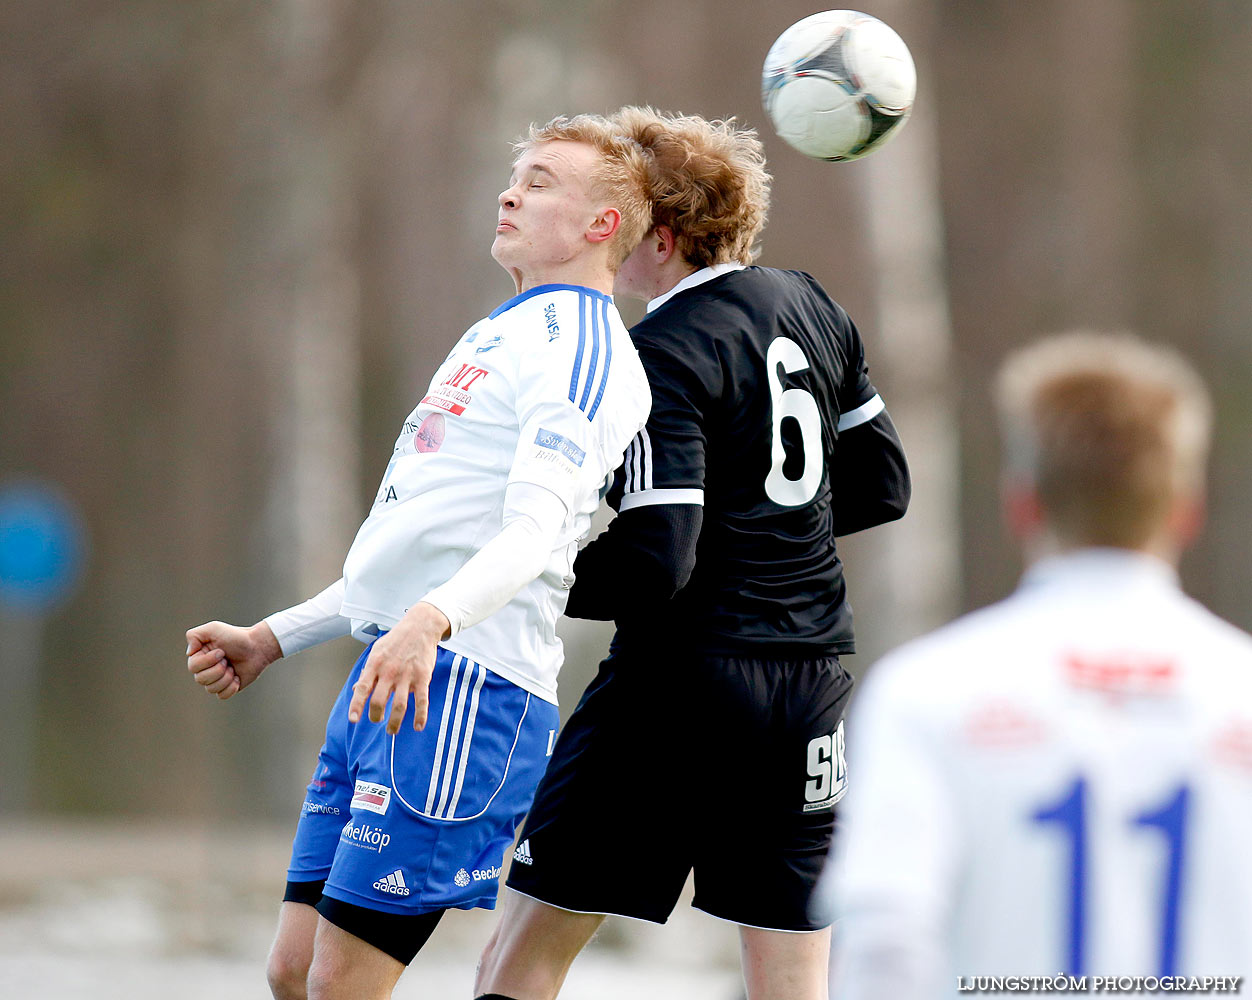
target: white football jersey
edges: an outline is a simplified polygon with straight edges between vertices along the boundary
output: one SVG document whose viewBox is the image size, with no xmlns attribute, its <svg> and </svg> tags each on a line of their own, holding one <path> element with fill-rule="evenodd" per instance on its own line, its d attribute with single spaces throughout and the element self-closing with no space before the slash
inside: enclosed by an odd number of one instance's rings
<svg viewBox="0 0 1252 1000">
<path fill-rule="evenodd" d="M 510 299 L 467 331 L 435 374 L 425 395 L 403 425 L 371 512 L 359 530 L 345 561 L 343 616 L 390 629 L 421 597 L 445 582 L 501 529 L 507 483 L 530 482 L 556 493 L 567 506 L 566 520 L 544 572 L 520 591 L 504 608 L 441 644 L 484 665 L 541 698 L 556 702 L 556 678 L 563 656 L 555 625 L 565 606 L 579 540 L 587 534 L 605 480 L 620 463 L 625 447 L 646 422 L 651 398 L 643 368 L 610 296 L 578 285 L 544 285 Z"/>
<path fill-rule="evenodd" d="M 1092 549 L 1044 561 L 1027 573 L 1014 595 L 896 651 L 871 670 L 847 726 L 850 787 L 843 803 L 833 873 L 820 890 L 837 915 L 834 981 L 837 997 L 901 1000 L 957 996 L 977 985 L 976 976 L 1243 976 L 1252 971 L 1252 641 L 1181 593 L 1172 569 L 1153 558 L 1119 550 Z"/>
</svg>

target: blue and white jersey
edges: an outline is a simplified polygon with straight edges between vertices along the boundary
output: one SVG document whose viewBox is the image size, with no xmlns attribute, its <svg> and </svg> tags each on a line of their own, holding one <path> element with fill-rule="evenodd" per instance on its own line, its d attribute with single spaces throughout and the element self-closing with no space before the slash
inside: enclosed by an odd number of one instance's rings
<svg viewBox="0 0 1252 1000">
<path fill-rule="evenodd" d="M 848 719 L 849 790 L 843 802 L 836 866 L 822 893 L 836 910 L 836 996 L 842 1000 L 960 997 L 985 977 L 1075 976 L 1102 977 L 1245 976 L 1252 974 L 1252 855 L 1246 844 L 1252 824 L 1252 640 L 1183 594 L 1170 567 L 1148 556 L 1114 549 L 1089 549 L 1034 565 L 1010 598 L 903 647 L 871 669 Z"/>
<path fill-rule="evenodd" d="M 371 511 L 345 559 L 343 616 L 390 629 L 423 596 L 452 577 L 501 527 L 507 483 L 529 482 L 554 492 L 566 505 L 567 517 L 545 570 L 501 610 L 443 643 L 446 648 L 483 664 L 537 696 L 554 703 L 562 650 L 555 627 L 565 605 L 579 540 L 587 535 L 603 482 L 620 463 L 625 448 L 647 419 L 651 398 L 643 368 L 611 298 L 588 287 L 543 285 L 510 299 L 467 331 L 435 374 L 423 398 L 404 423 Z"/>
</svg>

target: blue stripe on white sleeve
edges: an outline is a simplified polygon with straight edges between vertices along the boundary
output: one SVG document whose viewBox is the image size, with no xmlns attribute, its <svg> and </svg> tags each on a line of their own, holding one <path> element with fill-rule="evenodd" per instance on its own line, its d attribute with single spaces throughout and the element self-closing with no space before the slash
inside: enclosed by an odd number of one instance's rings
<svg viewBox="0 0 1252 1000">
<path fill-rule="evenodd" d="M 603 369 L 598 390 L 593 404 L 587 415 L 589 420 L 593 419 L 606 390 L 612 356 L 611 329 L 609 317 L 609 304 L 607 299 L 602 302 L 604 336 L 605 340 L 605 356 Z"/>
<path fill-rule="evenodd" d="M 577 349 L 570 381 L 569 398 L 571 402 L 575 402 L 586 337 L 585 296 L 579 295 L 579 336 Z"/>
<path fill-rule="evenodd" d="M 597 312 L 594 302 L 585 298 L 581 304 L 589 309 L 591 313 L 592 339 L 592 350 L 587 373 L 584 380 L 581 398 L 578 403 L 579 409 L 586 413 L 600 352 L 600 317 Z"/>
</svg>

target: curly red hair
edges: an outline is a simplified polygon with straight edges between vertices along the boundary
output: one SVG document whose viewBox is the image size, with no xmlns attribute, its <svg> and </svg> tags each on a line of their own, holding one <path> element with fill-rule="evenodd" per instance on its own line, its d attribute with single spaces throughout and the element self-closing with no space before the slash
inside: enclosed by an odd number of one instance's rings
<svg viewBox="0 0 1252 1000">
<path fill-rule="evenodd" d="M 609 117 L 613 123 L 652 155 L 652 226 L 665 225 L 675 234 L 678 250 L 684 260 L 697 267 L 737 261 L 747 263 L 759 255 L 755 243 L 767 220 L 771 178 L 767 171 L 763 148 L 754 130 L 739 128 L 734 119 L 710 121 L 698 116 L 661 113 L 650 107 L 626 106 Z"/>
</svg>

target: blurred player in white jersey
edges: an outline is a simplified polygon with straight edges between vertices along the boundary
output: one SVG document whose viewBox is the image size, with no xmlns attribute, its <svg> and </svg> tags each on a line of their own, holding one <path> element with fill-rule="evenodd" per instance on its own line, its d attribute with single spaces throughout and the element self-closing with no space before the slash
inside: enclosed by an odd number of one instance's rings
<svg viewBox="0 0 1252 1000">
<path fill-rule="evenodd" d="M 821 893 L 837 914 L 833 991 L 847 1000 L 953 997 L 976 976 L 1145 976 L 1242 976 L 1252 971 L 1252 854 L 1245 845 L 1252 823 L 1252 639 L 1181 593 L 1175 571 L 1181 553 L 1199 527 L 1211 417 L 1206 389 L 1181 357 L 1130 336 L 1075 333 L 1048 339 L 1011 357 L 999 376 L 998 401 L 1003 430 L 1005 511 L 1029 567 L 1014 595 L 903 647 L 872 668 L 850 715 L 848 757 L 855 772 L 836 843 L 837 861 Z"/>
<path fill-rule="evenodd" d="M 188 667 L 208 692 L 230 698 L 277 658 L 350 632 L 369 644 L 339 694 L 301 813 L 268 977 L 277 998 L 385 998 L 447 908 L 494 907 L 504 853 L 529 805 L 558 729 L 556 678 L 563 654 L 554 626 L 564 607 L 579 539 L 587 533 L 602 485 L 647 417 L 651 400 L 643 369 L 610 296 L 615 274 L 650 223 L 646 152 L 602 117 L 554 119 L 519 143 L 509 186 L 501 193 L 493 256 L 514 278 L 517 294 L 469 329 L 452 350 L 402 428 L 372 508 L 346 557 L 343 577 L 317 597 L 246 629 L 214 621 L 188 631 Z"/>
</svg>

